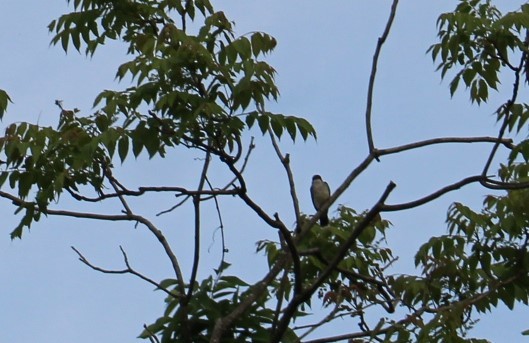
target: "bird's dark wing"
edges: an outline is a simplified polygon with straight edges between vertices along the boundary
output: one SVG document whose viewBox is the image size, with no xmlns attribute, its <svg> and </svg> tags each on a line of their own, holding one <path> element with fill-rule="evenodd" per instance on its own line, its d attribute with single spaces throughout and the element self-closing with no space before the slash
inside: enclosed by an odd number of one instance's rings
<svg viewBox="0 0 529 343">
<path fill-rule="evenodd" d="M 314 192 L 314 186 L 312 185 L 310 189 L 311 197 L 312 202 L 315 209 L 318 210 L 318 205 L 316 204 Z"/>
</svg>

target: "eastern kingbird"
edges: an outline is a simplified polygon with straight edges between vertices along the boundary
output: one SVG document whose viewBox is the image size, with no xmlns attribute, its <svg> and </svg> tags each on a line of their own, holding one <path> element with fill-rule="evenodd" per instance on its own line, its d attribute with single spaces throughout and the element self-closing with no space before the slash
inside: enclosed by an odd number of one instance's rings
<svg viewBox="0 0 529 343">
<path fill-rule="evenodd" d="M 330 190 L 329 186 L 327 182 L 323 181 L 320 175 L 314 175 L 312 179 L 312 184 L 310 189 L 312 201 L 315 208 L 318 212 L 321 207 L 330 197 Z M 320 226 L 324 227 L 329 224 L 328 214 L 328 210 L 325 210 L 322 214 L 320 218 Z"/>
</svg>

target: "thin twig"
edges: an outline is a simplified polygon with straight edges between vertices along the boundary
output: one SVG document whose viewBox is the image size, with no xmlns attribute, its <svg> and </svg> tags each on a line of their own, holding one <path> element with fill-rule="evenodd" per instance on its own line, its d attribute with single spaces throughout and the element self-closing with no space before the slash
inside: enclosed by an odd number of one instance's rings
<svg viewBox="0 0 529 343">
<path fill-rule="evenodd" d="M 274 312 L 274 316 L 271 327 L 271 333 L 274 334 L 276 329 L 284 298 L 285 290 L 285 288 L 289 281 L 289 276 L 288 278 L 289 270 L 285 269 L 276 293 L 277 295 L 277 299 L 276 308 Z"/>
<path fill-rule="evenodd" d="M 293 174 L 290 165 L 290 154 L 283 155 L 275 137 L 271 130 L 269 130 L 269 134 L 273 147 L 287 174 L 289 185 L 291 197 L 294 209 L 296 221 L 296 227 L 301 226 L 299 201 L 297 196 Z M 298 231 L 298 229 L 295 230 Z"/>
<path fill-rule="evenodd" d="M 151 343 L 161 343 L 155 334 L 149 330 L 149 328 L 144 324 L 143 326 L 146 332 L 149 333 L 150 336 L 148 337 Z"/>
<path fill-rule="evenodd" d="M 183 298 L 183 294 L 176 294 L 165 288 L 155 281 L 149 278 L 138 272 L 131 267 L 129 262 L 128 257 L 121 245 L 120 247 L 124 260 L 125 264 L 127 268 L 122 270 L 111 270 L 102 268 L 94 265 L 77 249 L 73 246 L 70 248 L 75 251 L 79 257 L 80 261 L 92 269 L 102 273 L 109 274 L 130 274 L 134 275 L 147 282 L 153 285 L 167 294 L 177 299 Z"/>
<path fill-rule="evenodd" d="M 215 288 L 222 274 L 223 266 L 225 260 L 225 256 L 227 251 L 225 239 L 224 228 L 220 206 L 217 196 L 213 196 L 217 214 L 219 221 L 219 225 L 218 229 L 220 230 L 221 234 L 221 257 L 218 269 L 220 271 L 218 272 L 212 289 L 216 289 Z M 212 188 L 212 185 L 206 176 L 206 181 L 209 187 Z M 213 240 L 212 245 L 214 241 L 214 235 Z"/>
<path fill-rule="evenodd" d="M 315 324 L 311 325 L 311 326 L 307 331 L 300 335 L 299 340 L 303 339 L 320 327 L 325 324 L 331 321 L 335 318 L 336 312 L 337 314 L 340 310 L 340 304 L 336 302 L 335 306 L 329 314 L 325 316 L 322 320 Z"/>
<path fill-rule="evenodd" d="M 111 215 L 93 213 L 69 211 L 65 210 L 55 210 L 46 208 L 45 210 L 41 210 L 35 203 L 27 202 L 6 192 L 0 191 L 0 197 L 3 197 L 12 201 L 15 205 L 26 208 L 31 207 L 35 209 L 35 211 L 48 215 L 64 216 L 69 217 L 91 219 L 109 221 L 131 221 L 143 224 L 158 240 L 162 245 L 166 254 L 170 260 L 179 284 L 179 292 L 185 295 L 185 282 L 178 261 L 167 240 L 161 231 L 151 222 L 147 219 L 141 216 L 133 214 Z"/>
<path fill-rule="evenodd" d="M 176 204 L 174 205 L 170 208 L 162 211 L 156 214 L 156 216 L 160 216 L 164 214 L 169 213 L 173 211 L 180 206 L 186 202 L 186 201 L 192 196 L 188 195 L 186 197 Z M 196 195 L 195 195 L 193 196 L 198 196 Z"/>
</svg>

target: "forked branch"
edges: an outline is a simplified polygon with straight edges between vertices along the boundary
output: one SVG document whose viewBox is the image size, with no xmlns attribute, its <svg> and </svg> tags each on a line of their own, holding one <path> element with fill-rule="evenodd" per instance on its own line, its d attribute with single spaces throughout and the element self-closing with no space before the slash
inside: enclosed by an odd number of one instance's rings
<svg viewBox="0 0 529 343">
<path fill-rule="evenodd" d="M 183 298 L 184 294 L 176 294 L 165 288 L 155 281 L 138 272 L 132 268 L 129 262 L 128 257 L 122 246 L 119 247 L 123 256 L 126 268 L 121 270 L 115 270 L 105 269 L 97 266 L 91 263 L 79 250 L 72 246 L 71 245 L 71 249 L 75 251 L 79 257 L 80 261 L 92 269 L 99 272 L 107 274 L 130 274 L 134 275 L 143 280 L 153 285 L 167 294 L 175 298 L 179 299 Z"/>
</svg>

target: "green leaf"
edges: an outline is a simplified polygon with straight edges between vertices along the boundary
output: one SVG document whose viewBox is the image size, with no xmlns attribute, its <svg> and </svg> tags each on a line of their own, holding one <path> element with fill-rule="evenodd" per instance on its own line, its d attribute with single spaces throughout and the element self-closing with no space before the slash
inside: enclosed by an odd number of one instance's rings
<svg viewBox="0 0 529 343">
<path fill-rule="evenodd" d="M 260 128 L 262 133 L 264 134 L 268 131 L 269 127 L 269 118 L 268 116 L 264 114 L 260 114 L 257 118 L 258 124 Z"/>
<path fill-rule="evenodd" d="M 250 128 L 254 125 L 255 121 L 259 115 L 258 112 L 254 111 L 252 112 L 251 112 L 247 115 L 245 120 L 247 125 L 248 125 L 248 128 Z"/>
<path fill-rule="evenodd" d="M 263 38 L 261 33 L 259 32 L 255 32 L 251 37 L 251 41 L 252 49 L 254 57 L 257 57 L 260 53 L 262 50 L 262 46 Z"/>
<path fill-rule="evenodd" d="M 126 158 L 127 155 L 129 150 L 129 138 L 127 135 L 123 135 L 119 141 L 118 142 L 118 152 L 121 162 L 123 163 Z"/>
<path fill-rule="evenodd" d="M 67 52 L 68 48 L 69 36 L 69 30 L 64 30 L 60 35 L 61 44 L 64 51 Z"/>
<path fill-rule="evenodd" d="M 0 119 L 2 119 L 5 112 L 6 112 L 7 108 L 9 102 L 12 102 L 9 96 L 5 90 L 0 89 Z"/>
<path fill-rule="evenodd" d="M 314 128 L 306 119 L 302 118 L 296 118 L 296 122 L 299 130 L 304 140 L 306 141 L 309 135 L 314 137 L 315 139 L 317 138 L 315 129 Z"/>
<path fill-rule="evenodd" d="M 295 141 L 297 131 L 295 118 L 293 117 L 286 117 L 285 120 L 285 124 L 287 131 L 289 134 L 292 140 Z"/>
<path fill-rule="evenodd" d="M 249 40 L 245 37 L 241 37 L 236 41 L 234 43 L 234 47 L 241 57 L 242 60 L 250 59 L 251 55 L 251 44 Z"/>
<path fill-rule="evenodd" d="M 283 132 L 284 125 L 284 120 L 283 116 L 279 115 L 274 115 L 270 117 L 270 123 L 273 131 L 275 135 L 279 138 L 280 138 Z"/>
</svg>

